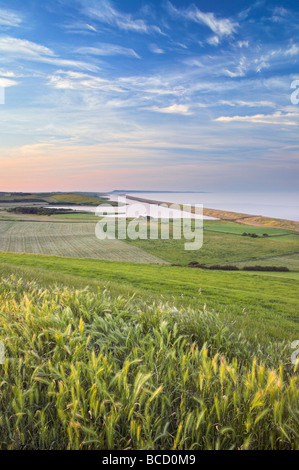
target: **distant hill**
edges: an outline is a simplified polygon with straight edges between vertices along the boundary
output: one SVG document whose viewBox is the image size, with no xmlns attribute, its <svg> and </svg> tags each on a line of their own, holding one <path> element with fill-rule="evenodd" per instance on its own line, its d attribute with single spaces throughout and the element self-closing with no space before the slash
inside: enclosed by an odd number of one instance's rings
<svg viewBox="0 0 299 470">
<path fill-rule="evenodd" d="M 108 197 L 101 193 L 89 193 L 71 192 L 65 193 L 61 192 L 45 193 L 12 193 L 2 192 L 0 195 L 0 204 L 30 204 L 32 203 L 37 204 L 74 205 L 78 206 L 85 205 L 89 205 L 96 206 L 102 203 L 107 201 Z"/>
</svg>

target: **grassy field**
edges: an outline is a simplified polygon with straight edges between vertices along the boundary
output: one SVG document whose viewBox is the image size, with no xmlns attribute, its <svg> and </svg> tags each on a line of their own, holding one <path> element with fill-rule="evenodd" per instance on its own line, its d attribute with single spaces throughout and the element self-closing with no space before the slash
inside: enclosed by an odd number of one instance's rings
<svg viewBox="0 0 299 470">
<path fill-rule="evenodd" d="M 204 220 L 204 230 L 209 231 L 215 231 L 223 233 L 228 233 L 242 235 L 244 232 L 249 233 L 254 233 L 261 237 L 264 234 L 266 234 L 269 236 L 273 236 L 290 235 L 290 233 L 294 233 L 292 231 L 278 228 L 264 227 L 257 227 L 252 225 L 246 226 L 234 222 L 221 220 L 212 221 L 210 220 Z"/>
<path fill-rule="evenodd" d="M 250 226 L 245 227 L 233 222 L 215 221 L 204 221 L 204 240 L 202 248 L 198 251 L 185 251 L 184 246 L 185 240 L 174 240 L 170 238 L 169 240 L 133 240 L 127 239 L 127 242 L 163 258 L 169 262 L 174 264 L 187 265 L 191 262 L 197 261 L 200 264 L 212 265 L 215 264 L 238 264 L 247 265 L 247 261 L 252 264 L 259 265 L 261 260 L 264 260 L 264 265 L 271 266 L 276 265 L 275 259 L 278 256 L 288 256 L 299 253 L 299 234 L 295 232 L 278 229 L 267 229 L 258 227 Z M 290 267 L 292 270 L 299 271 L 299 265 L 294 258 Z M 259 238 L 244 237 L 243 232 L 258 234 Z M 267 233 L 268 237 L 263 237 L 263 233 Z M 266 258 L 270 259 L 266 263 Z M 281 263 L 276 264 L 281 267 Z"/>
<path fill-rule="evenodd" d="M 3 276 L 27 267 L 26 276 L 32 279 L 39 279 L 41 275 L 49 275 L 51 280 L 58 280 L 65 275 L 73 277 L 70 282 L 72 286 L 73 278 L 77 278 L 77 286 L 84 286 L 96 281 L 109 286 L 123 286 L 131 294 L 135 293 L 142 299 L 154 299 L 200 309 L 207 308 L 218 313 L 227 321 L 230 328 L 234 325 L 252 340 L 258 337 L 260 341 L 266 342 L 274 338 L 278 341 L 291 341 L 299 339 L 298 308 L 298 286 L 299 276 L 295 273 L 266 273 L 258 273 L 211 271 L 180 267 L 111 262 L 107 261 L 14 254 L 0 254 L 0 264 Z"/>
<path fill-rule="evenodd" d="M 249 449 L 299 449 L 298 421 L 299 377 L 294 367 L 287 362 L 285 349 L 274 342 L 260 345 L 257 358 L 254 344 L 241 334 L 229 328 L 226 321 L 204 309 L 178 309 L 161 302 L 139 303 L 125 296 L 112 297 L 107 290 L 96 292 L 54 287 L 46 289 L 39 284 L 10 276 L 0 282 L 1 337 L 5 347 L 5 362 L 0 367 L 1 428 L 0 449 L 148 449 L 152 450 Z"/>
<path fill-rule="evenodd" d="M 279 255 L 263 259 L 259 259 L 258 261 L 252 261 L 240 262 L 232 263 L 241 268 L 245 266 L 256 266 L 256 264 L 261 266 L 265 266 L 288 267 L 291 271 L 295 272 L 299 272 L 299 253 L 294 254 L 286 255 Z"/>
<path fill-rule="evenodd" d="M 53 221 L 66 222 L 92 222 L 96 223 L 99 219 L 95 214 L 91 212 L 87 212 L 75 211 L 65 214 L 59 214 L 59 213 L 51 215 L 25 214 L 18 214 L 6 211 L 0 209 L 0 221 L 22 221 L 45 222 Z"/>
</svg>

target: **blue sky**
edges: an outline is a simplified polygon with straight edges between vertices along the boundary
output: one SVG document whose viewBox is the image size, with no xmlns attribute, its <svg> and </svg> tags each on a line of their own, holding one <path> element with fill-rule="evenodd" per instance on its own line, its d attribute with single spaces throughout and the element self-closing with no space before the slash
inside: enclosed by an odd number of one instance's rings
<svg viewBox="0 0 299 470">
<path fill-rule="evenodd" d="M 0 190 L 82 190 L 99 191 L 119 188 L 219 191 L 229 190 L 264 191 L 289 191 L 297 189 L 299 176 L 299 104 L 291 100 L 299 86 L 295 81 L 299 79 L 299 1 L 282 0 L 259 1 L 174 0 L 170 1 L 124 0 L 16 0 L 0 1 L 0 87 L 5 90 L 5 103 L 0 105 Z"/>
</svg>

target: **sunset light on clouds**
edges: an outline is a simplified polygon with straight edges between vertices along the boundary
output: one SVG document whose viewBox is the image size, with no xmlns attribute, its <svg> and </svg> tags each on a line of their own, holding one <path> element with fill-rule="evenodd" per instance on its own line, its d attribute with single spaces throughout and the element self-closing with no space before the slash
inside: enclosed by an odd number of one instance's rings
<svg viewBox="0 0 299 470">
<path fill-rule="evenodd" d="M 213 1 L 74 0 L 22 1 L 0 1 L 0 87 L 5 90 L 5 102 L 0 105 L 1 129 L 1 186 L 3 191 L 48 191 L 52 190 L 105 191 L 122 188 L 144 189 L 195 190 L 297 190 L 299 174 L 299 105 L 291 102 L 292 83 L 299 78 L 299 6 L 297 1 Z"/>
</svg>

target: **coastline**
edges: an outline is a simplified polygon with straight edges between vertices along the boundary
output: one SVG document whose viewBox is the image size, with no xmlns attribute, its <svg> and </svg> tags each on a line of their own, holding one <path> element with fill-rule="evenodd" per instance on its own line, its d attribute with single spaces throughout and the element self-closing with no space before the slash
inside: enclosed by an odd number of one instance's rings
<svg viewBox="0 0 299 470">
<path fill-rule="evenodd" d="M 299 233 L 299 222 L 286 219 L 275 218 L 257 215 L 227 211 L 208 208 L 203 208 L 203 215 L 209 217 L 216 218 L 222 220 L 230 221 L 244 225 L 249 225 L 258 227 L 273 228 L 277 228 L 295 231 Z M 143 203 L 154 204 L 159 205 L 163 204 L 169 207 L 175 203 L 141 198 L 125 194 L 126 198 L 132 200 Z M 194 213 L 194 207 L 191 206 L 191 213 Z M 184 208 L 185 211 L 189 209 Z"/>
</svg>

